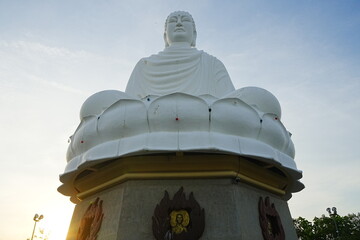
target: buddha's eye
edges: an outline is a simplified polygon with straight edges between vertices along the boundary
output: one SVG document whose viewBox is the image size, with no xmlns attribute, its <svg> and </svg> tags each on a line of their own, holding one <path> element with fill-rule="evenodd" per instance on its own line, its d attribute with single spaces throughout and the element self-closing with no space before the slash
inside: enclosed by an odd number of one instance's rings
<svg viewBox="0 0 360 240">
<path fill-rule="evenodd" d="M 187 17 L 185 17 L 181 19 L 183 20 L 181 21 L 186 22 L 191 22 L 191 20 Z"/>
<path fill-rule="evenodd" d="M 173 17 L 171 18 L 170 18 L 168 22 L 171 23 L 177 22 L 177 18 Z"/>
</svg>

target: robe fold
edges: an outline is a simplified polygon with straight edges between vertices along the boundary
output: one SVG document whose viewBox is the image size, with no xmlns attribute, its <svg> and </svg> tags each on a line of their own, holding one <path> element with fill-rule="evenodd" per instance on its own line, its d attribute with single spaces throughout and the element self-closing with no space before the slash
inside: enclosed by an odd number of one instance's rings
<svg viewBox="0 0 360 240">
<path fill-rule="evenodd" d="M 198 96 L 204 94 L 209 94 L 217 97 L 221 97 L 233 91 L 234 87 L 231 81 L 227 71 L 223 63 L 216 58 L 206 53 L 195 48 L 175 48 L 169 47 L 162 51 L 149 57 L 141 59 L 134 68 L 126 88 L 126 93 L 138 98 L 143 98 L 149 95 L 164 95 L 176 92 L 180 92 Z"/>
</svg>

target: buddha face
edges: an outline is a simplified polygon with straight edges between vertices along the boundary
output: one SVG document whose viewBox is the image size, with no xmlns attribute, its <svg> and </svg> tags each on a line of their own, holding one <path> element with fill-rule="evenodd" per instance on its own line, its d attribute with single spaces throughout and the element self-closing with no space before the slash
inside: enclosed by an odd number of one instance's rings
<svg viewBox="0 0 360 240">
<path fill-rule="evenodd" d="M 176 218 L 176 222 L 179 224 L 182 224 L 183 220 L 183 216 L 181 214 L 177 214 Z"/>
<path fill-rule="evenodd" d="M 164 38 L 166 45 L 167 46 L 165 47 L 170 46 L 174 43 L 187 43 L 191 46 L 195 46 L 196 32 L 195 25 L 193 19 L 189 13 L 180 11 L 179 12 L 175 12 L 170 14 L 166 20 Z"/>
</svg>

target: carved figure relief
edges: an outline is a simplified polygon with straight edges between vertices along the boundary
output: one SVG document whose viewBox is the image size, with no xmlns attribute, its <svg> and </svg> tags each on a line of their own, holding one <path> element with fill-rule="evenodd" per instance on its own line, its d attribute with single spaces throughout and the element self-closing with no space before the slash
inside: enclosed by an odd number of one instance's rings
<svg viewBox="0 0 360 240">
<path fill-rule="evenodd" d="M 264 240 L 285 240 L 285 234 L 281 221 L 280 217 L 275 207 L 274 203 L 270 204 L 270 200 L 269 197 L 265 197 L 265 202 L 262 197 L 260 197 L 259 204 L 259 218 L 260 224 L 262 231 L 262 233 Z"/>
<path fill-rule="evenodd" d="M 199 204 L 195 199 L 192 192 L 190 194 L 187 200 L 182 186 L 171 200 L 167 191 L 165 191 L 164 197 L 156 207 L 152 219 L 153 225 L 152 225 L 154 237 L 158 240 L 198 240 L 203 233 L 205 225 L 205 211 L 201 208 Z"/>
<path fill-rule="evenodd" d="M 183 232 L 183 231 L 187 232 L 187 228 L 190 222 L 190 218 L 188 213 L 186 210 L 182 210 L 176 211 L 175 210 L 170 213 L 170 223 L 172 230 L 175 234 L 179 234 Z"/>
<path fill-rule="evenodd" d="M 101 227 L 103 216 L 102 205 L 103 201 L 98 198 L 94 201 L 96 202 L 91 202 L 84 215 L 80 223 L 76 240 L 96 240 L 97 238 L 98 233 Z"/>
</svg>

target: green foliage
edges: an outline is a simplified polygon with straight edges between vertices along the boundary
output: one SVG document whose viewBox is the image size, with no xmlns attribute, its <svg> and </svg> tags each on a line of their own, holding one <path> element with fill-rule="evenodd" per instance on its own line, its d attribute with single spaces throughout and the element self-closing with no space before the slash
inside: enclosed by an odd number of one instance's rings
<svg viewBox="0 0 360 240">
<path fill-rule="evenodd" d="M 332 215 L 331 217 L 327 217 L 323 215 L 319 218 L 315 217 L 312 222 L 309 221 L 304 218 L 300 217 L 293 220 L 296 231 L 300 240 L 331 240 L 335 239 L 340 240 L 360 240 L 360 213 L 357 214 L 350 214 L 346 216 Z"/>
</svg>

